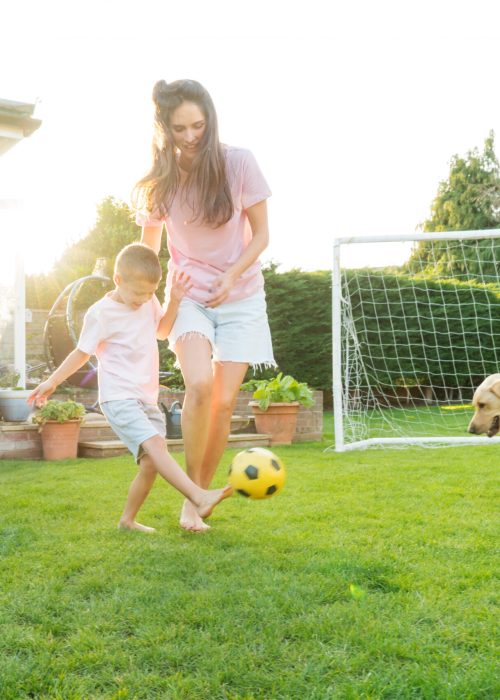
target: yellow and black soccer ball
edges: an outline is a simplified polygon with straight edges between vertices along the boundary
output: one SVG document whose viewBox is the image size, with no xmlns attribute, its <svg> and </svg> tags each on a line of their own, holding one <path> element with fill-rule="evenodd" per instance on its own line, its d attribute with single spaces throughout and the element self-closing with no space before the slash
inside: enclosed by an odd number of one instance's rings
<svg viewBox="0 0 500 700">
<path fill-rule="evenodd" d="M 259 447 L 255 447 L 239 452 L 234 458 L 229 468 L 229 482 L 235 491 L 245 497 L 252 499 L 263 499 L 268 498 L 280 492 L 284 486 L 285 478 L 285 471 L 283 463 L 276 455 L 269 450 Z"/>
</svg>

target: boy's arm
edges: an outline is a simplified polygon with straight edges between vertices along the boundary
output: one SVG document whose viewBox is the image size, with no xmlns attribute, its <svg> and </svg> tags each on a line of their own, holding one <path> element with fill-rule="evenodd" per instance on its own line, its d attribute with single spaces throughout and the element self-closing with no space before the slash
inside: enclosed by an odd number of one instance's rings
<svg viewBox="0 0 500 700">
<path fill-rule="evenodd" d="M 157 330 L 157 340 L 165 340 L 169 335 L 177 315 L 180 301 L 171 297 L 166 307 L 165 312 L 159 323 Z"/>
<path fill-rule="evenodd" d="M 174 271 L 168 301 L 164 314 L 159 323 L 157 330 L 157 340 L 165 340 L 169 335 L 177 315 L 180 303 L 184 296 L 193 287 L 189 273 Z"/>
<path fill-rule="evenodd" d="M 49 378 L 36 387 L 27 399 L 29 403 L 34 403 L 38 406 L 44 403 L 62 382 L 82 367 L 92 357 L 77 348 L 70 353 L 56 370 L 51 374 Z"/>
</svg>

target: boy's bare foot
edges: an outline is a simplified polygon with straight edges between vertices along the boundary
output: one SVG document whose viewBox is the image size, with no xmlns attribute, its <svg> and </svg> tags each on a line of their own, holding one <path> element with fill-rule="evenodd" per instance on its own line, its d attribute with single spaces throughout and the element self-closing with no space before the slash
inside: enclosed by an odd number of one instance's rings
<svg viewBox="0 0 500 700">
<path fill-rule="evenodd" d="M 156 529 L 155 528 L 143 525 L 134 521 L 132 523 L 128 523 L 121 520 L 118 525 L 118 529 L 125 530 L 135 530 L 147 533 L 155 533 Z"/>
<path fill-rule="evenodd" d="M 209 516 L 218 503 L 219 503 L 224 499 L 232 495 L 233 491 L 231 486 L 227 485 L 222 489 L 217 489 L 205 491 L 201 499 L 195 507 L 196 511 L 201 518 L 205 518 Z"/>
<path fill-rule="evenodd" d="M 180 525 L 183 529 L 194 532 L 202 532 L 210 529 L 210 526 L 204 523 L 197 510 L 195 505 L 186 498 L 183 505 L 180 518 Z"/>
</svg>

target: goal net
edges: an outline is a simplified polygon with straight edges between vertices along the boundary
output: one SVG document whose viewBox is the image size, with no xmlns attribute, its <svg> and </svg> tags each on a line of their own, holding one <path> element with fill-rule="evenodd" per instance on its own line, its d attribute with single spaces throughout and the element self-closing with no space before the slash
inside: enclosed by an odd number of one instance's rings
<svg viewBox="0 0 500 700">
<path fill-rule="evenodd" d="M 420 444 L 426 446 L 500 442 L 500 438 L 468 436 L 467 429 L 472 413 L 471 400 L 475 387 L 488 375 L 500 371 L 500 230 L 422 234 L 403 237 L 371 237 L 343 238 L 335 240 L 332 293 L 333 375 L 335 446 L 337 451 L 375 446 Z"/>
</svg>

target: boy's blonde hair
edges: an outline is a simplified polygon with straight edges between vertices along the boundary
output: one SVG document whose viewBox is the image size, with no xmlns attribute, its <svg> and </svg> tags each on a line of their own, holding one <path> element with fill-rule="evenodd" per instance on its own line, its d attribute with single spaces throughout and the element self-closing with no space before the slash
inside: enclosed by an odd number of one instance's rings
<svg viewBox="0 0 500 700">
<path fill-rule="evenodd" d="M 162 278 L 162 269 L 157 254 L 147 245 L 140 243 L 133 243 L 124 247 L 118 255 L 115 262 L 114 273 L 120 275 L 125 282 L 133 280 L 144 280 L 151 283 L 156 283 Z"/>
</svg>

